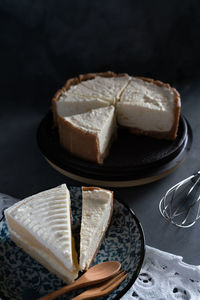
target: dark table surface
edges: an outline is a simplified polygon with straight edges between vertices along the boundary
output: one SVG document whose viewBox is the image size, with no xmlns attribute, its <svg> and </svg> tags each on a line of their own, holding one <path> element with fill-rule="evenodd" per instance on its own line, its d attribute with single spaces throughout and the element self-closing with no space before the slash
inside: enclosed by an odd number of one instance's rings
<svg viewBox="0 0 200 300">
<path fill-rule="evenodd" d="M 143 227 L 147 245 L 182 256 L 185 262 L 198 265 L 200 264 L 200 241 L 199 237 L 200 227 L 200 221 L 196 223 L 193 227 L 186 229 L 178 228 L 164 220 L 159 213 L 158 204 L 165 191 L 174 184 L 195 172 L 200 168 L 199 152 L 200 146 L 199 131 L 200 133 L 200 120 L 199 116 L 200 108 L 200 100 L 199 102 L 200 89 L 199 80 L 195 79 L 174 84 L 180 92 L 182 99 L 182 114 L 186 117 L 189 122 L 193 132 L 193 141 L 191 149 L 182 165 L 167 177 L 156 182 L 141 186 L 126 188 L 114 188 L 115 198 L 120 199 L 133 209 Z M 82 183 L 74 181 L 60 174 L 49 165 L 40 153 L 36 139 L 37 128 L 40 121 L 49 109 L 48 105 L 37 110 L 30 106 L 26 106 L 15 109 L 7 109 L 0 119 L 1 133 L 1 153 L 0 158 L 1 188 L 0 192 L 11 195 L 20 199 L 35 193 L 58 185 L 62 183 L 69 185 L 80 186 Z"/>
</svg>

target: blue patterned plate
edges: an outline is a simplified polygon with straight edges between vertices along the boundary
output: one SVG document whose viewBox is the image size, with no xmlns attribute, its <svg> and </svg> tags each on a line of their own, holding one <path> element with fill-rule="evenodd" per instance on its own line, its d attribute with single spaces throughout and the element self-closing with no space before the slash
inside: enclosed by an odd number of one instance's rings
<svg viewBox="0 0 200 300">
<path fill-rule="evenodd" d="M 12 300 L 35 300 L 40 296 L 47 294 L 64 285 L 63 282 L 26 254 L 11 241 L 8 231 L 5 219 L 0 225 L 0 298 Z M 104 240 L 95 259 L 94 264 L 109 260 L 116 260 L 121 262 L 122 268 L 129 274 L 122 284 L 111 294 L 106 299 L 120 299 L 132 285 L 136 279 L 143 263 L 144 253 L 144 238 L 142 229 L 137 219 L 131 210 L 116 200 L 114 202 L 114 209 L 111 223 Z M 76 187 L 70 187 L 73 222 L 73 230 L 76 239 L 79 235 L 81 212 L 81 189 Z M 68 294 L 59 298 L 63 300 L 70 299 L 80 293 L 80 290 Z"/>
</svg>

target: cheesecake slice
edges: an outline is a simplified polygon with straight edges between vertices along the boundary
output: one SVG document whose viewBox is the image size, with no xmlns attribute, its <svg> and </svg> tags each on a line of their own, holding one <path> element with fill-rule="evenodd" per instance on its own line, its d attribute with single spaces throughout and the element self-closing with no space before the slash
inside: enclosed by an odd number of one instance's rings
<svg viewBox="0 0 200 300">
<path fill-rule="evenodd" d="M 115 104 L 119 99 L 121 94 L 126 87 L 130 79 L 130 77 L 126 74 L 122 74 L 121 76 L 109 77 L 97 76 L 93 79 L 81 82 L 81 85 L 89 89 L 94 93 L 100 98 L 106 100 L 111 104 Z"/>
<path fill-rule="evenodd" d="M 108 106 L 108 102 L 99 98 L 95 97 L 86 97 L 79 95 L 74 95 L 70 94 L 67 92 L 63 92 L 56 104 L 56 109 L 58 116 L 63 117 L 71 116 L 73 115 L 87 112 L 92 109 Z"/>
<path fill-rule="evenodd" d="M 20 201 L 5 211 L 5 214 L 10 234 L 13 241 L 26 252 L 50 271 L 55 274 L 64 281 L 68 283 L 72 282 L 78 277 L 78 267 L 77 256 L 72 235 L 71 224 L 70 194 L 65 184 L 59 186 L 39 193 Z"/>
<path fill-rule="evenodd" d="M 122 93 L 120 100 L 117 104 L 117 121 L 119 125 L 131 129 L 131 132 L 138 134 L 149 135 L 156 138 L 160 138 L 172 140 L 176 138 L 179 120 L 181 104 L 180 101 L 180 96 L 176 90 L 168 85 L 161 82 L 150 79 L 132 77 L 127 86 Z"/>
<path fill-rule="evenodd" d="M 87 84 L 85 87 L 82 82 L 77 85 L 71 86 L 66 92 L 66 94 L 73 96 L 78 96 L 87 99 L 100 99 L 106 102 L 108 106 L 109 105 L 112 104 L 115 102 L 114 98 L 109 91 L 105 92 L 107 91 L 95 90 L 95 89 L 93 90 L 87 87 Z M 85 81 L 86 83 L 91 81 L 93 82 L 94 80 L 93 78 L 93 80 Z M 107 94 L 107 97 L 103 95 L 106 94 Z"/>
<path fill-rule="evenodd" d="M 81 271 L 88 269 L 95 257 L 102 242 L 111 219 L 113 210 L 113 193 L 112 191 L 95 187 L 82 187 L 82 217 L 81 221 L 80 244 L 80 253 L 79 266 Z"/>
<path fill-rule="evenodd" d="M 58 117 L 58 124 L 60 143 L 64 149 L 73 155 L 93 162 L 102 163 L 105 157 L 108 155 L 110 146 L 112 142 L 116 135 L 117 126 L 116 125 L 115 109 L 113 105 L 109 106 L 91 110 L 85 113 L 75 115 L 68 117 Z"/>
<path fill-rule="evenodd" d="M 126 74 L 116 74 L 113 72 L 110 71 L 102 73 L 91 73 L 82 75 L 69 79 L 61 89 L 57 91 L 52 100 L 52 109 L 54 117 L 54 122 L 57 127 L 57 117 L 60 116 L 62 117 L 85 112 L 89 110 L 104 106 L 114 105 L 119 98 L 123 90 L 127 85 L 130 79 L 130 77 Z"/>
</svg>

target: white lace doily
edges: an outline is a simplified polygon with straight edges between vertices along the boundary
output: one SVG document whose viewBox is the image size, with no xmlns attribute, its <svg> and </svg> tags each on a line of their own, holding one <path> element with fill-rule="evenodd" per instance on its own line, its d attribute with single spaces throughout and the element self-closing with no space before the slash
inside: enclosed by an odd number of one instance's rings
<svg viewBox="0 0 200 300">
<path fill-rule="evenodd" d="M 187 264 L 182 261 L 183 258 L 148 246 L 146 246 L 146 252 L 144 261 L 143 266 L 139 275 L 136 281 L 133 285 L 131 289 L 121 298 L 124 300 L 157 300 L 196 300 L 200 299 L 200 266 L 195 266 Z"/>
</svg>

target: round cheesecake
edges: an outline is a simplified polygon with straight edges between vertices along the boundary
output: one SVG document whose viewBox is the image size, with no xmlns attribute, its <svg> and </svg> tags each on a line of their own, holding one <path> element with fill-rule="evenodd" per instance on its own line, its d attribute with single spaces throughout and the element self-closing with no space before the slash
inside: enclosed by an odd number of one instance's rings
<svg viewBox="0 0 200 300">
<path fill-rule="evenodd" d="M 117 127 L 122 127 L 127 128 L 133 134 L 147 135 L 154 138 L 172 140 L 176 139 L 180 115 L 181 105 L 180 96 L 176 89 L 167 84 L 160 81 L 142 77 L 134 77 L 127 74 L 117 74 L 109 71 L 104 73 L 88 74 L 83 75 L 67 80 L 66 84 L 56 93 L 52 100 L 52 108 L 55 124 L 58 128 L 60 143 L 62 147 L 72 154 L 81 158 L 98 163 L 102 163 L 108 154 L 113 138 L 117 136 Z M 107 146 L 102 149 L 101 144 L 102 138 L 104 140 L 103 144 Z M 106 118 L 108 111 L 112 114 Z"/>
</svg>

